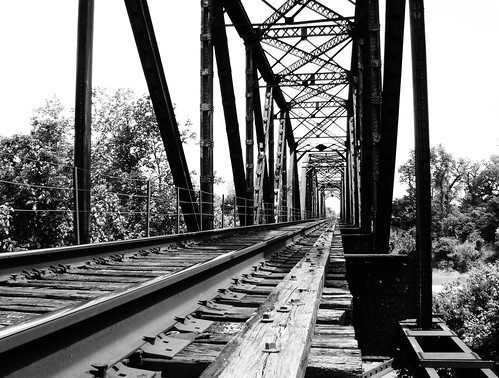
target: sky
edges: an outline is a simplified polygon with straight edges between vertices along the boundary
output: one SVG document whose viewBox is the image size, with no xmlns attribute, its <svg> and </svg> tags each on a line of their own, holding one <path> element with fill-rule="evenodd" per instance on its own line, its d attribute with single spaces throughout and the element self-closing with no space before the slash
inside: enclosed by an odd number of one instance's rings
<svg viewBox="0 0 499 378">
<path fill-rule="evenodd" d="M 455 156 L 481 160 L 499 152 L 499 130 L 497 116 L 499 105 L 499 71 L 496 67 L 499 61 L 499 50 L 496 46 L 499 35 L 499 2 L 495 0 L 425 0 L 425 7 L 429 98 L 430 140 L 431 145 L 441 144 Z M 46 98 L 57 96 L 68 109 L 74 107 L 76 51 L 77 0 L 17 0 L 0 2 L 0 47 L 2 54 L 0 61 L 0 135 L 30 132 L 29 122 L 33 109 L 42 106 Z M 181 123 L 191 120 L 195 131 L 199 130 L 199 47 L 200 15 L 199 0 L 187 0 L 173 3 L 162 0 L 149 0 L 150 7 L 169 90 L 176 107 L 177 120 Z M 96 0 L 94 42 L 93 85 L 114 91 L 119 88 L 132 88 L 137 95 L 148 93 L 123 0 Z M 410 45 L 406 39 L 404 59 L 397 165 L 407 160 L 409 151 L 414 145 L 410 52 Z M 222 106 L 215 102 L 215 169 L 226 181 L 230 180 Z M 242 42 L 230 45 L 237 106 L 244 108 L 244 49 Z M 198 147 L 191 147 L 193 152 L 187 154 L 189 169 L 199 170 Z M 243 126 L 243 117 L 239 121 Z"/>
</svg>

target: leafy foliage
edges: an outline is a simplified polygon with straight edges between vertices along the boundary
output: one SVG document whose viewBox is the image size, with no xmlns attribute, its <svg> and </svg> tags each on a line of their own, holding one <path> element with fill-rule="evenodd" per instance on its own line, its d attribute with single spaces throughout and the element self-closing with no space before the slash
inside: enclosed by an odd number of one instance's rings
<svg viewBox="0 0 499 378">
<path fill-rule="evenodd" d="M 146 216 L 149 190 L 150 198 L 150 235 L 160 235 L 173 232 L 176 227 L 176 193 L 162 140 L 149 96 L 137 97 L 129 90 L 121 89 L 111 94 L 104 90 L 96 89 L 93 94 L 91 219 L 92 242 L 134 238 L 147 236 Z M 30 135 L 14 135 L 10 137 L 0 137 L 0 251 L 51 247 L 73 244 L 73 142 L 72 117 L 67 115 L 59 100 L 52 98 L 33 112 Z M 190 122 L 181 129 L 181 138 L 185 143 L 196 135 L 189 130 Z"/>
<path fill-rule="evenodd" d="M 485 264 L 471 269 L 469 273 L 469 279 L 462 285 L 455 283 L 445 287 L 443 291 L 434 295 L 434 311 L 442 314 L 447 324 L 475 351 L 483 358 L 494 360 L 497 366 L 499 362 L 499 262 L 492 264 Z"/>
</svg>

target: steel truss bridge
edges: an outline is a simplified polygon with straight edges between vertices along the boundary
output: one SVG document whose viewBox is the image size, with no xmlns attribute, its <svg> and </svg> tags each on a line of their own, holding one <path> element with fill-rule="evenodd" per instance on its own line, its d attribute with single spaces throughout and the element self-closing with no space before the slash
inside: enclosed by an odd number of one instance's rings
<svg viewBox="0 0 499 378">
<path fill-rule="evenodd" d="M 388 254 L 401 86 L 402 57 L 406 11 L 410 21 L 410 47 L 412 51 L 417 202 L 417 254 L 413 261 L 416 279 L 416 326 L 424 331 L 432 330 L 431 239 L 429 133 L 425 33 L 423 0 L 385 0 L 386 15 L 381 26 L 378 0 L 201 0 L 200 67 L 194 74 L 200 74 L 200 139 L 200 199 L 196 199 L 177 123 L 148 5 L 146 0 L 124 0 L 126 9 L 175 184 L 181 190 L 179 203 L 189 232 L 212 229 L 214 216 L 214 96 L 221 97 L 240 224 L 247 226 L 299 220 L 304 217 L 320 218 L 325 216 L 325 199 L 330 196 L 338 197 L 341 204 L 341 230 L 345 252 L 370 259 Z M 75 207 L 78 211 L 76 235 L 82 245 L 90 242 L 91 132 L 91 107 L 94 0 L 80 0 L 78 15 L 77 74 L 75 120 L 75 163 L 77 175 L 75 182 Z M 237 108 L 231 64 L 233 42 L 245 47 L 245 94 L 237 103 L 245 105 L 243 111 Z M 228 40 L 229 31 L 238 33 L 238 41 Z M 384 29 L 384 51 L 381 51 L 381 29 Z M 299 211 L 281 210 L 293 207 Z"/>
</svg>

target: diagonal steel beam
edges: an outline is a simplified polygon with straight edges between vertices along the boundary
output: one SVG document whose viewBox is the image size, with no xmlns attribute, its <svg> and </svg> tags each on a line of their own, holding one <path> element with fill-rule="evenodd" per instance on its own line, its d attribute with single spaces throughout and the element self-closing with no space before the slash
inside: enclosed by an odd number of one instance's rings
<svg viewBox="0 0 499 378">
<path fill-rule="evenodd" d="M 199 211 L 193 195 L 193 188 L 179 133 L 178 127 L 159 52 L 148 6 L 146 0 L 125 0 L 126 7 L 140 58 L 157 120 L 175 185 L 180 188 L 185 189 L 180 191 L 180 201 L 185 221 L 188 231 L 195 231 L 199 230 L 196 215 Z"/>
<path fill-rule="evenodd" d="M 334 72 L 342 72 L 346 70 L 330 58 L 326 59 L 322 57 L 329 51 L 340 45 L 340 44 L 351 39 L 348 35 L 338 35 L 323 44 L 310 52 L 307 52 L 283 41 L 271 39 L 262 40 L 263 43 L 300 58 L 302 58 L 278 73 L 279 77 L 293 72 L 309 63 L 313 63 Z"/>
<path fill-rule="evenodd" d="M 222 102 L 224 111 L 226 131 L 230 154 L 235 192 L 237 197 L 236 203 L 238 207 L 240 222 L 241 225 L 245 223 L 245 200 L 247 196 L 246 187 L 246 182 L 242 149 L 240 140 L 239 125 L 237 115 L 232 75 L 226 31 L 223 17 L 223 9 L 220 0 L 213 1 L 213 44 L 217 63 Z"/>
<path fill-rule="evenodd" d="M 240 0 L 222 0 L 225 9 L 240 37 L 247 43 L 252 43 L 254 48 L 253 51 L 256 66 L 267 84 L 274 86 L 274 99 L 281 111 L 285 111 L 289 108 L 289 104 L 287 102 L 281 89 L 278 85 L 278 81 L 268 61 L 264 51 L 255 34 L 253 26 Z M 295 143 L 293 134 L 293 130 L 289 128 L 286 133 L 288 145 L 292 147 Z"/>
</svg>

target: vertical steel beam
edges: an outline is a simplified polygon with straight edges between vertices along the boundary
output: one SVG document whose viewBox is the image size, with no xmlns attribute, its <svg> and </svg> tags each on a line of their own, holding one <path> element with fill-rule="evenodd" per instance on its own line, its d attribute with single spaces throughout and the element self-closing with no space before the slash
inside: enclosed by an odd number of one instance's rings
<svg viewBox="0 0 499 378">
<path fill-rule="evenodd" d="M 383 100 L 380 129 L 381 138 L 380 143 L 379 186 L 383 190 L 379 190 L 377 195 L 374 246 L 376 253 L 388 253 L 389 245 L 394 181 L 396 164 L 396 156 L 399 110 L 401 81 L 405 9 L 406 0 L 386 0 L 384 69 Z"/>
<path fill-rule="evenodd" d="M 201 0 L 201 83 L 200 133 L 200 186 L 203 206 L 202 211 L 202 220 L 203 230 L 209 229 L 213 229 L 213 193 L 214 177 L 213 154 L 214 141 L 213 140 L 213 76 L 214 72 L 212 35 L 213 5 L 211 0 Z"/>
<path fill-rule="evenodd" d="M 283 201 L 286 197 L 285 188 L 285 183 L 283 182 L 284 176 L 286 169 L 286 142 L 285 138 L 286 120 L 286 115 L 281 112 L 281 117 L 279 121 L 277 149 L 276 153 L 277 157 L 275 168 L 274 187 L 274 212 L 279 223 L 283 220 L 282 211 L 282 205 Z"/>
<path fill-rule="evenodd" d="M 81 244 L 86 244 L 90 242 L 90 222 L 91 156 L 91 111 L 92 77 L 93 37 L 94 13 L 94 0 L 80 0 L 78 11 L 77 54 L 76 86 L 75 101 L 75 131 L 74 162 L 76 170 L 75 189 L 75 209 L 79 209 L 75 213 L 77 220 L 75 230 L 75 239 Z"/>
<path fill-rule="evenodd" d="M 274 146 L 273 107 L 273 90 L 271 86 L 267 86 L 265 97 L 263 117 L 264 127 L 265 146 L 264 144 L 266 162 L 265 167 L 266 167 L 263 185 L 263 201 L 265 217 L 265 222 L 269 223 L 273 221 L 273 202 L 274 195 L 273 191 L 274 187 Z"/>
<path fill-rule="evenodd" d="M 218 70 L 218 74 L 225 120 L 227 137 L 230 154 L 235 192 L 236 192 L 236 205 L 238 209 L 241 226 L 245 223 L 245 210 L 244 206 L 247 192 L 243 155 L 242 151 L 236 107 L 229 52 L 222 5 L 220 0 L 215 0 L 213 3 L 213 42 Z"/>
<path fill-rule="evenodd" d="M 414 105 L 415 129 L 415 162 L 416 184 L 416 242 L 418 289 L 417 307 L 418 325 L 424 329 L 430 329 L 432 324 L 432 282 L 431 259 L 431 191 L 430 158 L 429 127 L 428 100 L 425 29 L 423 0 L 409 0 L 409 7 L 411 35 Z"/>
<path fill-rule="evenodd" d="M 290 147 L 288 167 L 287 171 L 290 179 L 290 185 L 288 185 L 287 196 L 287 203 L 290 208 L 288 211 L 288 219 L 291 221 L 295 220 L 295 213 L 294 208 L 295 202 L 294 204 L 295 191 L 298 188 L 295 188 L 295 180 L 294 182 L 295 168 L 294 162 L 296 159 L 296 152 L 295 148 Z"/>
<path fill-rule="evenodd" d="M 253 223 L 254 191 L 254 114 L 254 107 L 253 103 L 254 99 L 254 83 L 257 79 L 255 72 L 253 61 L 253 46 L 251 43 L 245 42 L 246 60 L 246 171 L 247 197 L 249 206 L 246 207 L 246 218 L 245 225 L 252 225 Z"/>
<path fill-rule="evenodd" d="M 296 146 L 290 146 L 290 164 L 292 167 L 292 173 L 291 177 L 292 183 L 292 192 L 293 196 L 292 201 L 292 206 L 295 211 L 295 220 L 301 220 L 301 211 L 300 190 L 298 170 L 298 161 L 297 157 Z"/>
<path fill-rule="evenodd" d="M 258 143 L 258 157 L 256 169 L 256 180 L 254 188 L 255 189 L 254 202 L 254 224 L 259 224 L 263 223 L 264 215 L 264 183 L 266 167 L 265 148 L 265 143 Z"/>
<path fill-rule="evenodd" d="M 368 116 L 372 131 L 372 162 L 373 166 L 372 171 L 372 214 L 371 218 L 373 223 L 376 220 L 377 212 L 376 206 L 378 193 L 379 171 L 380 164 L 379 159 L 380 150 L 379 145 L 381 139 L 380 134 L 382 91 L 381 60 L 380 33 L 379 8 L 379 4 L 378 0 L 369 0 L 368 13 L 368 26 L 366 52 L 365 56 L 367 59 L 366 64 L 368 72 L 366 72 L 368 90 L 370 101 L 368 112 Z"/>
<path fill-rule="evenodd" d="M 372 213 L 373 201 L 373 157 L 372 144 L 373 140 L 372 127 L 370 120 L 371 94 L 369 90 L 369 58 L 370 54 L 369 47 L 368 31 L 369 27 L 369 0 L 360 0 L 356 2 L 355 26 L 357 37 L 357 56 L 355 60 L 357 64 L 356 69 L 358 81 L 357 84 L 357 97 L 356 118 L 357 122 L 356 126 L 359 130 L 360 150 L 360 178 L 359 182 L 360 222 L 359 226 L 362 233 L 367 234 L 371 232 Z"/>
<path fill-rule="evenodd" d="M 165 149 L 167 155 L 175 186 L 180 187 L 180 204 L 188 231 L 195 231 L 199 229 L 196 215 L 198 208 L 195 199 L 189 171 L 182 145 L 173 106 L 167 84 L 148 6 L 146 0 L 125 0 L 126 7 L 148 88 Z"/>
<path fill-rule="evenodd" d="M 284 146 L 282 153 L 282 172 L 281 195 L 281 200 L 280 204 L 282 217 L 282 221 L 288 221 L 288 210 L 287 212 L 288 204 L 288 186 L 287 155 L 288 151 L 286 142 L 287 138 L 285 137 L 283 142 Z M 285 118 L 286 126 L 283 131 L 285 135 L 287 130 L 291 127 L 291 123 L 289 113 L 287 110 Z"/>
</svg>

